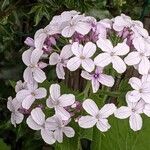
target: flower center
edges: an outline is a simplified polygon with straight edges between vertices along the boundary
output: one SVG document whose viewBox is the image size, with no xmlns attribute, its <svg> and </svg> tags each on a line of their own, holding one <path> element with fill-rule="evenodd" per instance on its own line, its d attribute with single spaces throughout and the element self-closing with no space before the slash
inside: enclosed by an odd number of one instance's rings
<svg viewBox="0 0 150 150">
<path fill-rule="evenodd" d="M 112 52 L 111 51 L 110 56 L 114 56 L 114 52 Z"/>
<path fill-rule="evenodd" d="M 35 96 L 35 93 L 33 92 L 30 94 L 33 96 Z"/>
<path fill-rule="evenodd" d="M 136 109 L 134 108 L 130 109 L 133 111 L 131 112 L 136 112 Z"/>
<path fill-rule="evenodd" d="M 81 55 L 80 58 L 80 59 L 84 60 L 82 59 L 85 59 L 85 57 Z"/>
<path fill-rule="evenodd" d="M 94 74 L 94 78 L 97 79 L 99 76 L 99 74 Z"/>
</svg>

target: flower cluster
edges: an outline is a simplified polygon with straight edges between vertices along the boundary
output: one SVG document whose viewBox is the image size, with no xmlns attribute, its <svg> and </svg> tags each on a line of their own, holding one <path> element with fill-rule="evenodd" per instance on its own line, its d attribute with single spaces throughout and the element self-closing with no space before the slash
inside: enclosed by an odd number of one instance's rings
<svg viewBox="0 0 150 150">
<path fill-rule="evenodd" d="M 127 69 L 127 67 L 133 66 L 135 70 L 137 70 L 141 77 L 140 78 L 132 77 L 129 79 L 129 83 L 134 90 L 127 92 L 126 97 L 127 106 L 121 106 L 118 110 L 114 103 L 104 105 L 100 110 L 94 101 L 90 99 L 83 100 L 82 107 L 89 115 L 83 116 L 78 116 L 77 122 L 81 128 L 90 128 L 95 125 L 102 132 L 106 132 L 111 127 L 107 118 L 111 115 L 121 119 L 129 118 L 130 126 L 134 131 L 140 130 L 142 127 L 142 119 L 140 114 L 143 113 L 150 117 L 150 46 L 150 37 L 147 31 L 143 28 L 143 24 L 139 21 L 132 20 L 131 18 L 123 14 L 112 19 L 105 19 L 98 21 L 94 18 L 90 16 L 81 15 L 79 12 L 73 11 L 65 11 L 60 15 L 54 16 L 49 24 L 44 28 L 38 30 L 35 34 L 33 39 L 29 37 L 25 40 L 25 44 L 29 46 L 29 49 L 22 54 L 22 60 L 27 67 L 24 71 L 23 76 L 24 82 L 18 81 L 15 88 L 16 96 L 13 100 L 10 96 L 7 105 L 8 108 L 11 112 L 11 122 L 14 126 L 21 123 L 25 117 L 26 118 L 26 122 L 29 127 L 34 130 L 40 130 L 42 138 L 46 143 L 51 144 L 55 143 L 56 141 L 61 142 L 63 141 L 63 134 L 70 138 L 74 136 L 75 132 L 73 128 L 68 126 L 69 122 L 73 119 L 74 114 L 69 110 L 72 109 L 75 113 L 80 108 L 82 110 L 79 103 L 73 94 L 60 94 L 60 84 L 54 84 L 50 85 L 49 91 L 40 85 L 47 79 L 44 67 L 56 65 L 56 74 L 59 80 L 65 80 L 65 74 L 67 70 L 71 72 L 81 69 L 81 77 L 91 82 L 93 93 L 100 92 L 101 86 L 106 86 L 110 88 L 114 86 L 115 80 L 113 75 L 108 73 L 107 68 L 110 68 L 118 74 L 124 73 Z M 45 109 L 54 110 L 53 116 L 48 116 L 44 113 Z"/>
</svg>

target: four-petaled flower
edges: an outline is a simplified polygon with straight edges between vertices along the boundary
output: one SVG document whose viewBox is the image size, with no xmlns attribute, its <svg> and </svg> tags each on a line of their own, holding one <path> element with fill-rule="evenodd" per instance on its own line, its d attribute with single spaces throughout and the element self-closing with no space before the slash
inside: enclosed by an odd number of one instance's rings
<svg viewBox="0 0 150 150">
<path fill-rule="evenodd" d="M 49 93 L 50 91 L 50 95 L 49 97 L 46 101 L 47 106 L 50 108 L 54 108 L 55 110 L 56 116 L 57 114 L 61 116 L 63 120 L 68 120 L 70 117 L 70 113 L 66 111 L 64 107 L 71 106 L 75 101 L 75 96 L 72 94 L 65 94 L 61 95 L 60 90 L 60 86 L 57 84 L 53 84 L 50 86 Z"/>
<path fill-rule="evenodd" d="M 98 47 L 102 49 L 101 50 L 105 53 L 100 53 L 94 60 L 94 61 L 97 66 L 104 67 L 110 64 L 111 62 L 113 67 L 118 73 L 122 73 L 125 72 L 126 68 L 126 66 L 124 62 L 119 56 L 121 56 L 126 55 L 129 51 L 129 47 L 125 42 L 125 41 L 122 43 L 118 43 L 114 48 L 110 40 L 106 39 L 99 38 L 99 40 L 97 42 Z"/>
<path fill-rule="evenodd" d="M 92 85 L 93 93 L 96 93 L 98 90 L 100 86 L 100 84 L 110 87 L 112 87 L 114 84 L 114 80 L 112 76 L 104 74 L 103 71 L 103 69 L 99 67 L 96 68 L 94 73 L 91 73 L 91 74 L 86 71 L 82 71 L 81 76 L 86 79 L 89 80 L 91 80 Z"/>
<path fill-rule="evenodd" d="M 109 123 L 108 122 L 107 118 L 111 115 L 113 114 L 116 109 L 116 106 L 113 104 L 106 104 L 99 110 L 96 104 L 93 100 L 89 99 L 88 99 L 83 102 L 83 107 L 87 113 L 91 114 L 89 115 L 80 117 L 78 122 L 80 127 L 85 128 L 90 128 L 94 126 L 96 124 L 97 127 L 100 131 L 105 132 L 111 127 Z"/>
<path fill-rule="evenodd" d="M 74 71 L 80 67 L 80 65 L 87 71 L 89 72 L 93 71 L 95 66 L 93 60 L 91 58 L 94 54 L 96 50 L 96 46 L 95 44 L 91 42 L 87 42 L 84 47 L 80 44 L 78 42 L 74 42 L 72 45 L 72 49 L 71 47 L 73 54 L 76 56 L 72 58 L 68 61 L 67 66 L 67 67 L 70 71 Z"/>
</svg>

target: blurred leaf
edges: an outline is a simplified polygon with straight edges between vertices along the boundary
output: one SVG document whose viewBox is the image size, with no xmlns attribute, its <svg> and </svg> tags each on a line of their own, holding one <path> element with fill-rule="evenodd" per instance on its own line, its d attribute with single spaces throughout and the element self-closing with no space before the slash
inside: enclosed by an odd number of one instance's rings
<svg viewBox="0 0 150 150">
<path fill-rule="evenodd" d="M 9 80 L 11 86 L 15 89 L 16 83 L 15 81 Z"/>
<path fill-rule="evenodd" d="M 9 0 L 4 0 L 1 6 L 1 10 L 4 10 L 9 4 Z"/>
<path fill-rule="evenodd" d="M 0 138 L 0 150 L 10 150 L 10 147 L 5 143 L 4 143 L 3 139 Z"/>
</svg>

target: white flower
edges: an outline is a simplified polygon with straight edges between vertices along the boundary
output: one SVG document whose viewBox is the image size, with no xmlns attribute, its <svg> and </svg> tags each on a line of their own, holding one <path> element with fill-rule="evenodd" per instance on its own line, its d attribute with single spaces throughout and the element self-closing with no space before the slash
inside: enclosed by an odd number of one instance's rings
<svg viewBox="0 0 150 150">
<path fill-rule="evenodd" d="M 36 108 L 31 111 L 31 115 L 27 118 L 26 122 L 31 129 L 39 131 L 38 130 L 42 131 L 41 132 L 41 135 L 44 141 L 48 144 L 54 144 L 56 140 L 55 141 L 54 134 L 51 130 L 52 129 L 47 128 L 46 126 L 45 115 L 41 109 L 42 108 Z"/>
<path fill-rule="evenodd" d="M 95 44 L 91 42 L 87 42 L 84 47 L 80 44 L 78 42 L 74 42 L 71 49 L 72 49 L 72 51 L 75 56 L 76 57 L 71 58 L 68 62 L 67 64 L 67 68 L 71 71 L 73 71 L 77 70 L 80 66 L 81 65 L 85 70 L 89 72 L 93 71 L 95 66 L 94 67 L 94 63 L 92 59 L 91 58 L 94 54 L 96 50 L 96 46 Z"/>
<path fill-rule="evenodd" d="M 107 118 L 111 115 L 113 114 L 116 109 L 115 105 L 113 104 L 106 104 L 99 110 L 96 104 L 93 100 L 89 99 L 88 99 L 83 102 L 83 107 L 87 113 L 91 114 L 90 115 L 84 116 L 81 117 L 78 122 L 80 127 L 85 128 L 90 128 L 94 126 L 96 124 L 97 127 L 100 131 L 105 132 L 111 127 L 109 123 L 108 122 Z"/>
<path fill-rule="evenodd" d="M 46 89 L 44 88 L 38 88 L 38 84 L 36 83 L 32 83 L 34 84 L 30 84 L 26 85 L 28 86 L 28 89 L 24 89 L 18 92 L 16 96 L 18 100 L 22 101 L 22 107 L 26 109 L 29 109 L 36 99 L 41 99 L 45 97 L 46 97 L 47 93 Z"/>
<path fill-rule="evenodd" d="M 18 81 L 17 82 L 15 88 L 15 92 L 17 93 L 21 90 L 23 89 L 27 89 L 27 82 L 23 82 L 20 80 Z"/>
<path fill-rule="evenodd" d="M 144 78 L 140 79 L 135 77 L 131 77 L 133 78 L 130 78 L 129 83 L 131 85 L 134 90 L 133 91 L 129 91 L 126 96 L 127 100 L 131 102 L 137 102 L 141 99 L 145 101 L 146 103 L 150 103 L 150 82 L 145 81 Z"/>
<path fill-rule="evenodd" d="M 67 37 L 71 37 L 75 32 L 75 31 L 83 35 L 85 35 L 91 30 L 91 26 L 90 23 L 86 22 L 86 17 L 83 15 L 75 15 L 70 21 L 68 25 L 63 29 L 61 33 L 63 35 L 61 36 Z"/>
<path fill-rule="evenodd" d="M 122 43 L 118 43 L 114 48 L 110 40 L 106 39 L 99 38 L 99 40 L 97 42 L 98 47 L 102 49 L 101 50 L 105 53 L 100 53 L 94 60 L 94 61 L 97 66 L 104 67 L 110 64 L 111 62 L 113 67 L 118 73 L 122 73 L 125 72 L 126 68 L 126 66 L 124 62 L 119 56 L 121 56 L 125 55 L 129 52 L 129 48 L 127 44 L 126 45 L 125 41 Z"/>
<path fill-rule="evenodd" d="M 149 117 L 150 117 L 150 104 L 145 104 L 145 105 L 143 109 L 143 113 Z"/>
<path fill-rule="evenodd" d="M 118 16 L 113 19 L 114 23 L 113 24 L 113 28 L 114 30 L 120 32 L 118 31 L 122 31 L 126 26 L 126 28 L 131 26 L 132 22 L 131 18 L 130 17 L 123 14 L 120 15 L 122 16 Z"/>
<path fill-rule="evenodd" d="M 126 56 L 124 60 L 126 64 L 130 66 L 135 65 L 139 64 L 138 65 L 138 70 L 140 74 L 147 74 L 149 69 L 150 63 L 149 59 L 148 59 L 150 55 L 150 48 L 147 46 L 150 46 L 142 37 L 137 37 L 139 38 L 136 38 L 133 40 L 133 44 L 137 51 L 134 51 L 128 54 L 127 58 Z"/>
<path fill-rule="evenodd" d="M 65 68 L 69 59 L 73 54 L 71 50 L 71 45 L 69 44 L 70 45 L 65 45 L 62 49 L 60 53 L 60 55 L 55 52 L 50 55 L 49 62 L 50 65 L 56 65 L 56 72 L 59 79 L 65 79 L 65 75 L 64 66 Z"/>
<path fill-rule="evenodd" d="M 75 133 L 74 129 L 71 127 L 70 127 L 66 125 L 70 122 L 67 120 L 68 121 L 64 120 L 66 121 L 62 120 L 62 118 L 58 115 L 54 115 L 56 116 L 53 116 L 49 118 L 48 117 L 46 121 L 47 123 L 47 128 L 52 129 L 50 130 L 54 130 L 54 138 L 60 143 L 64 142 L 63 141 L 63 133 L 68 137 L 70 137 L 68 138 L 74 137 Z"/>
<path fill-rule="evenodd" d="M 96 68 L 94 73 L 91 73 L 91 74 L 86 71 L 82 71 L 81 76 L 86 79 L 89 80 L 91 80 L 92 85 L 93 93 L 96 93 L 98 91 L 100 84 L 105 85 L 109 87 L 112 87 L 114 85 L 114 81 L 113 77 L 105 74 L 103 74 L 103 69 L 99 67 Z"/>
<path fill-rule="evenodd" d="M 75 96 L 72 94 L 65 94 L 61 95 L 60 92 L 60 86 L 57 84 L 53 84 L 50 86 L 49 93 L 50 91 L 50 95 L 49 97 L 46 101 L 47 106 L 50 108 L 54 108 L 55 110 L 56 115 L 60 115 L 61 116 L 63 120 L 68 120 L 70 117 L 69 111 L 68 113 L 64 108 L 64 107 L 71 106 L 75 101 Z"/>
<path fill-rule="evenodd" d="M 40 83 L 44 81 L 46 79 L 46 75 L 45 74 L 40 68 L 38 65 L 39 60 L 42 55 L 42 53 L 38 50 L 35 49 L 33 52 L 30 48 L 29 50 L 25 51 L 22 55 L 22 59 L 24 63 L 27 67 L 24 72 L 23 76 L 25 81 L 30 83 L 31 81 L 32 83 L 33 79 L 38 82 Z"/>
<path fill-rule="evenodd" d="M 127 102 L 128 106 L 122 106 L 116 110 L 114 114 L 115 116 L 116 117 L 120 119 L 124 119 L 129 117 L 129 121 L 131 129 L 135 131 L 137 131 L 141 129 L 142 127 L 142 119 L 140 115 L 142 113 L 143 113 L 144 104 L 146 104 L 141 100 L 135 103 L 132 103 L 128 101 Z"/>
<path fill-rule="evenodd" d="M 12 97 L 9 97 L 8 100 L 7 104 L 7 108 L 11 111 L 11 122 L 16 128 L 16 124 L 19 124 L 23 121 L 24 115 L 17 110 L 21 107 L 21 102 L 19 101 L 15 98 L 12 100 Z"/>
</svg>

